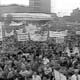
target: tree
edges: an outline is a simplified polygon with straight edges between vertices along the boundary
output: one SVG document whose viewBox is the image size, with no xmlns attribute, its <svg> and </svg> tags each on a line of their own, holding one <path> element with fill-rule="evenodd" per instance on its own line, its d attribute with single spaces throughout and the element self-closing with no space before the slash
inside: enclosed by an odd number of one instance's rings
<svg viewBox="0 0 80 80">
<path fill-rule="evenodd" d="M 4 26 L 5 30 L 9 33 L 13 31 L 11 30 L 14 29 L 10 26 L 9 26 L 13 19 L 13 16 L 9 14 L 5 17 L 4 18 Z"/>
<path fill-rule="evenodd" d="M 13 19 L 12 15 L 8 14 L 5 19 L 5 22 L 8 24 L 10 24 Z"/>
</svg>

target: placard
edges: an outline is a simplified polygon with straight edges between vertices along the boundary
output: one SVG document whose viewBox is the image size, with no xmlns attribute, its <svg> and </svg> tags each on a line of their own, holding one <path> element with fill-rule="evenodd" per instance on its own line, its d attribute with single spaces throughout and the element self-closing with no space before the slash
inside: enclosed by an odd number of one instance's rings
<svg viewBox="0 0 80 80">
<path fill-rule="evenodd" d="M 47 39 L 47 34 L 46 33 L 41 36 L 40 34 L 34 34 L 30 35 L 31 40 L 36 41 L 46 41 Z"/>
<path fill-rule="evenodd" d="M 67 36 L 67 31 L 59 31 L 61 32 L 55 31 L 49 31 L 49 37 L 62 37 Z"/>
<path fill-rule="evenodd" d="M 18 34 L 17 37 L 18 37 L 18 41 L 25 41 L 29 40 L 28 34 Z"/>
</svg>

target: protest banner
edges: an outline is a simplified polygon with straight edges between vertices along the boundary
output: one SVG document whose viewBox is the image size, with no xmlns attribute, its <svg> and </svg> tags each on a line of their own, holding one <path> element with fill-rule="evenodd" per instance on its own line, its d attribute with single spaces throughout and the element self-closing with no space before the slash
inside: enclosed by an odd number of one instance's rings
<svg viewBox="0 0 80 80">
<path fill-rule="evenodd" d="M 13 30 L 9 33 L 7 33 L 6 29 L 5 32 L 5 37 L 9 37 L 14 35 L 14 30 Z"/>
<path fill-rule="evenodd" d="M 18 37 L 18 41 L 25 41 L 29 40 L 28 35 L 29 34 L 18 34 L 17 37 Z"/>
<path fill-rule="evenodd" d="M 35 33 L 30 35 L 31 40 L 36 41 L 46 41 L 47 39 L 47 34 L 46 31 L 43 35 L 39 34 L 37 34 Z"/>
<path fill-rule="evenodd" d="M 17 34 L 17 37 L 18 41 L 25 41 L 29 40 L 29 37 L 27 32 L 25 32 L 24 34 L 23 29 L 18 29 L 20 30 L 16 30 Z"/>
<path fill-rule="evenodd" d="M 49 37 L 63 37 L 67 36 L 67 31 L 59 31 L 61 32 L 55 31 L 49 31 L 49 35 L 50 33 Z"/>
</svg>

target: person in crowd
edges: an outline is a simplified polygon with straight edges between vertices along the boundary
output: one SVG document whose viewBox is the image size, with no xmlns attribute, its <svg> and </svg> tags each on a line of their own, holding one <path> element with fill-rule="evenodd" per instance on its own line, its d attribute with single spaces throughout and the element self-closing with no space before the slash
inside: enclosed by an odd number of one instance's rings
<svg viewBox="0 0 80 80">
<path fill-rule="evenodd" d="M 71 77 L 71 80 L 80 80 L 80 76 L 79 71 L 80 70 L 76 69 L 75 68 L 74 73 Z"/>
<path fill-rule="evenodd" d="M 32 76 L 32 80 L 41 80 L 41 76 L 36 73 L 38 72 L 34 72 Z"/>
<path fill-rule="evenodd" d="M 76 53 L 73 55 L 69 55 L 68 57 L 68 54 L 64 51 L 62 51 L 62 49 L 58 51 L 58 47 L 60 47 L 56 44 L 51 44 L 50 46 L 48 42 L 32 42 L 34 41 L 27 43 L 26 47 L 21 49 L 22 48 L 18 48 L 21 50 L 15 54 L 9 54 L 9 53 L 1 55 L 0 58 L 0 80 L 2 79 L 5 80 L 28 80 L 26 79 L 31 80 L 55 80 L 54 73 L 53 75 L 54 71 L 53 70 L 55 69 L 63 74 L 68 78 L 66 79 L 70 79 L 72 80 L 72 79 L 76 80 L 76 78 L 74 78 L 74 76 L 76 74 L 78 74 L 79 77 L 80 71 L 80 55 Z M 77 72 L 73 70 L 78 69 L 79 72 Z M 74 71 L 75 73 L 74 75 Z"/>
</svg>

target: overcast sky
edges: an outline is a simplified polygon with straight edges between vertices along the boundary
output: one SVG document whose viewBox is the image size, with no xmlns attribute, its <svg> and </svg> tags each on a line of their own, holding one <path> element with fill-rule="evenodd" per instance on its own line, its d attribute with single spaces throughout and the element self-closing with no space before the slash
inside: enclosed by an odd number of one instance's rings
<svg viewBox="0 0 80 80">
<path fill-rule="evenodd" d="M 1 4 L 6 4 L 4 5 L 11 4 L 20 4 L 25 5 L 29 5 L 29 0 L 0 0 L 1 2 Z"/>
<path fill-rule="evenodd" d="M 68 15 L 72 12 L 72 10 L 78 7 L 80 8 L 80 0 L 52 0 L 51 3 L 51 10 L 52 12 L 56 12 L 59 16 Z M 0 0 L 1 2 L 0 3 L 2 4 L 6 4 L 4 5 L 9 4 L 13 4 L 13 3 L 25 5 L 29 5 L 29 0 Z"/>
</svg>

